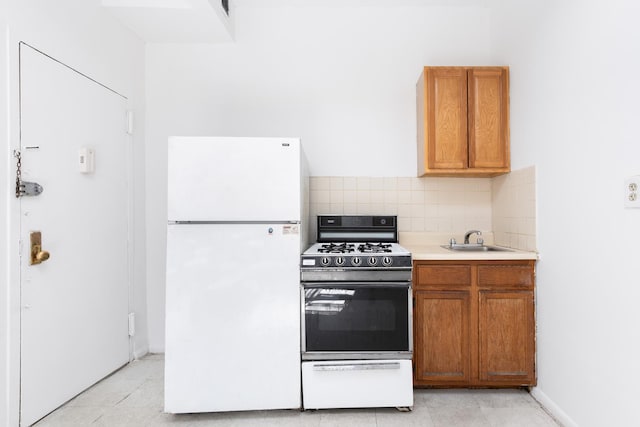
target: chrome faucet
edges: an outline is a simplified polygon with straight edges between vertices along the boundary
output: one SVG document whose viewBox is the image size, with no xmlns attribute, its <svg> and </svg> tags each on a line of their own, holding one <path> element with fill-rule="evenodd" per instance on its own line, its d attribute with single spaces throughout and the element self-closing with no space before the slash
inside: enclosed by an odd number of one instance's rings
<svg viewBox="0 0 640 427">
<path fill-rule="evenodd" d="M 477 240 L 477 244 L 482 245 L 484 242 L 481 236 L 482 235 L 481 231 L 477 230 L 470 230 L 465 233 L 464 238 L 464 244 L 469 244 L 469 239 L 472 234 L 477 234 L 478 236 Z"/>
</svg>

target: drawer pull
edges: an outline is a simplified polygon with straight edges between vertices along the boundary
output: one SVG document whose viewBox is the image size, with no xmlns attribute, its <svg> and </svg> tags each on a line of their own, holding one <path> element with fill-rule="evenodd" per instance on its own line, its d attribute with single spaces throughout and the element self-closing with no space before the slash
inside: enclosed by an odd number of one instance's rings
<svg viewBox="0 0 640 427">
<path fill-rule="evenodd" d="M 381 370 L 400 369 L 400 362 L 380 362 L 378 363 L 347 364 L 337 364 L 333 363 L 321 364 L 315 364 L 313 368 L 314 371 L 347 371 L 370 370 Z"/>
</svg>

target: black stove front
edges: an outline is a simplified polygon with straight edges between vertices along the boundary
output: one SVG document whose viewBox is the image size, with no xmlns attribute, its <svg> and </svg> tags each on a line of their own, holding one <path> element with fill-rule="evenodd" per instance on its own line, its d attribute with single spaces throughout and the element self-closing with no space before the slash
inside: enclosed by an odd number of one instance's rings
<svg viewBox="0 0 640 427">
<path fill-rule="evenodd" d="M 302 303 L 302 359 L 307 360 L 357 360 L 380 359 L 410 359 L 412 354 L 411 254 L 398 244 L 397 218 L 393 216 L 318 216 L 318 241 L 302 255 L 301 269 Z"/>
<path fill-rule="evenodd" d="M 317 242 L 351 242 L 398 243 L 398 239 L 397 216 L 391 216 L 349 215 L 319 215 L 317 218 Z"/>
<path fill-rule="evenodd" d="M 397 218 L 392 216 L 322 216 L 318 217 L 318 241 L 301 255 L 301 277 L 303 282 L 332 281 L 368 282 L 379 281 L 410 281 L 412 268 L 411 254 L 397 243 Z"/>
</svg>

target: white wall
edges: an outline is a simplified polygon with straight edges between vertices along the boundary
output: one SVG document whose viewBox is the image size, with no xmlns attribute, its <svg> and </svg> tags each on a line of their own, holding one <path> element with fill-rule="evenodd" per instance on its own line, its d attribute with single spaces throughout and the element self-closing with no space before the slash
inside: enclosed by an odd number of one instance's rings
<svg viewBox="0 0 640 427">
<path fill-rule="evenodd" d="M 636 410 L 640 395 L 637 385 L 640 381 L 640 327 L 638 261 L 640 257 L 640 210 L 623 210 L 623 183 L 626 176 L 640 174 L 640 143 L 637 126 L 640 115 L 640 55 L 640 4 L 634 0 L 603 0 L 521 1 L 496 0 L 493 27 L 494 61 L 511 65 L 511 111 L 512 165 L 516 168 L 535 163 L 537 169 L 538 247 L 541 254 L 537 275 L 538 367 L 538 387 L 534 393 L 553 408 L 567 425 L 594 426 L 621 426 L 640 425 L 640 413 Z"/>
<path fill-rule="evenodd" d="M 149 45 L 147 49 L 147 242 L 150 349 L 161 352 L 164 347 L 164 302 L 166 142 L 169 135 L 301 136 L 310 165 L 310 174 L 316 176 L 412 176 L 416 175 L 415 122 L 415 85 L 424 64 L 484 64 L 489 53 L 488 9 L 477 7 L 420 7 L 417 2 L 373 2 L 373 6 L 339 6 L 339 1 L 325 7 L 322 2 L 277 2 L 280 6 L 261 6 L 268 2 L 254 1 L 235 9 L 236 42 L 232 44 L 210 45 Z"/>
<path fill-rule="evenodd" d="M 17 425 L 19 389 L 19 297 L 18 232 L 18 203 L 11 190 L 15 172 L 15 161 L 11 155 L 13 149 L 19 147 L 18 120 L 18 41 L 24 41 L 118 91 L 128 97 L 130 106 L 141 120 L 144 116 L 144 44 L 129 31 L 124 28 L 102 9 L 98 0 L 62 0 L 54 2 L 43 0 L 10 0 L 0 3 L 0 97 L 0 132 L 3 136 L 0 153 L 1 174 L 0 179 L 0 224 L 1 228 L 0 270 L 3 277 L 0 289 L 0 409 L 0 425 Z M 134 236 L 134 264 L 132 268 L 134 283 L 131 296 L 134 310 L 139 314 L 138 333 L 134 342 L 134 352 L 139 354 L 147 351 L 146 316 L 144 226 L 139 226 Z M 133 139 L 133 151 L 135 171 L 133 178 L 135 198 L 133 225 L 144 224 L 144 206 L 141 202 L 144 189 L 144 123 L 141 122 Z"/>
</svg>

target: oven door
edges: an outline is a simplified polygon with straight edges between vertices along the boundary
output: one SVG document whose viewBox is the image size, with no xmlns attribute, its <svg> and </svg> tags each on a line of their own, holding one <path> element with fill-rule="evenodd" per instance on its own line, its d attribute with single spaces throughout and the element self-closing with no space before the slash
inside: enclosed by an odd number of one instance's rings
<svg viewBox="0 0 640 427">
<path fill-rule="evenodd" d="M 307 360 L 335 360 L 378 359 L 393 358 L 410 359 L 412 355 L 412 317 L 411 282 L 306 282 L 302 284 L 302 359 Z"/>
</svg>

